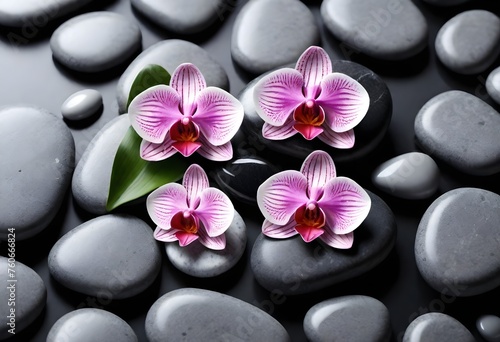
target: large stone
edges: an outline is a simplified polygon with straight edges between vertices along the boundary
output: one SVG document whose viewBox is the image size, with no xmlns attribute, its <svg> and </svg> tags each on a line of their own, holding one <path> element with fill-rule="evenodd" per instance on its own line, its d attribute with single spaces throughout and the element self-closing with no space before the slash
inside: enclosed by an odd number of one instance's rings
<svg viewBox="0 0 500 342">
<path fill-rule="evenodd" d="M 420 316 L 410 323 L 403 337 L 403 342 L 472 342 L 476 341 L 472 335 L 465 326 L 462 325 L 459 321 L 452 317 L 442 313 L 432 312 Z"/>
</svg>

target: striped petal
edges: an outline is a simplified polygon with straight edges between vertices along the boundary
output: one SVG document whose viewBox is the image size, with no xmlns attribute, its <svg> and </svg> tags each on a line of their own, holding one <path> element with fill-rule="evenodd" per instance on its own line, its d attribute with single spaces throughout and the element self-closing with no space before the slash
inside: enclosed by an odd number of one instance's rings
<svg viewBox="0 0 500 342">
<path fill-rule="evenodd" d="M 274 224 L 267 220 L 264 221 L 262 228 L 262 233 L 268 237 L 281 239 L 291 237 L 296 235 L 299 233 L 295 229 L 296 223 L 293 217 L 287 224 L 283 225 L 278 225 Z"/>
<path fill-rule="evenodd" d="M 330 246 L 334 248 L 341 249 L 347 249 L 351 248 L 353 244 L 354 236 L 353 232 L 341 235 L 333 233 L 333 232 L 325 228 L 325 232 L 319 238 L 325 243 Z"/>
<path fill-rule="evenodd" d="M 280 126 L 274 126 L 270 124 L 265 122 L 263 125 L 262 132 L 263 137 L 270 140 L 283 140 L 288 138 L 294 135 L 298 132 L 294 127 L 295 121 L 291 117 L 284 125 Z"/>
<path fill-rule="evenodd" d="M 355 142 L 355 137 L 353 129 L 340 133 L 335 132 L 328 127 L 329 126 L 323 125 L 324 130 L 323 133 L 318 136 L 319 139 L 328 145 L 338 149 L 348 149 L 353 147 Z"/>
<path fill-rule="evenodd" d="M 208 236 L 213 237 L 221 235 L 228 229 L 232 222 L 234 217 L 234 208 L 232 203 L 228 197 L 223 192 L 218 189 L 212 188 L 206 188 L 200 195 L 200 202 L 198 207 L 195 211 L 196 216 L 201 220 Z"/>
<path fill-rule="evenodd" d="M 296 69 L 303 75 L 304 83 L 305 97 L 309 99 L 312 98 L 312 99 L 316 98 L 320 90 L 320 83 L 324 77 L 332 72 L 332 66 L 330 58 L 326 52 L 321 47 L 311 46 L 299 58 L 296 65 Z"/>
<path fill-rule="evenodd" d="M 227 161 L 233 158 L 233 151 L 232 146 L 230 141 L 220 146 L 216 146 L 212 145 L 205 140 L 201 135 L 199 140 L 202 144 L 200 148 L 197 151 L 200 155 L 207 159 L 214 161 Z"/>
<path fill-rule="evenodd" d="M 156 225 L 164 229 L 170 229 L 172 217 L 178 212 L 188 209 L 187 202 L 187 191 L 183 186 L 177 183 L 169 183 L 162 186 L 150 194 L 147 199 L 146 204 L 147 210 L 151 218 Z"/>
<path fill-rule="evenodd" d="M 196 108 L 196 100 L 199 93 L 206 88 L 206 83 L 204 78 L 199 69 L 194 65 L 190 63 L 183 63 L 176 68 L 172 75 L 170 84 L 173 89 L 175 89 L 180 96 L 180 106 L 182 113 L 186 116 L 192 116 Z"/>
<path fill-rule="evenodd" d="M 306 177 L 307 181 L 309 197 L 311 199 L 318 200 L 323 192 L 323 188 L 328 182 L 336 177 L 336 169 L 333 160 L 329 154 L 323 151 L 318 150 L 311 153 L 303 162 L 300 172 Z"/>
<path fill-rule="evenodd" d="M 176 229 L 164 229 L 158 226 L 155 230 L 153 235 L 156 240 L 164 242 L 173 242 L 178 240 L 176 233 L 180 231 Z"/>
<path fill-rule="evenodd" d="M 222 234 L 218 236 L 212 237 L 209 236 L 204 229 L 200 229 L 198 232 L 199 240 L 199 242 L 205 246 L 206 247 L 213 250 L 222 250 L 225 248 L 226 244 L 226 239 L 225 234 Z"/>
<path fill-rule="evenodd" d="M 173 142 L 167 134 L 164 142 L 158 144 L 154 143 L 144 140 L 141 142 L 140 149 L 140 155 L 142 159 L 149 161 L 160 161 L 168 158 L 177 153 L 177 149 L 172 146 Z"/>
<path fill-rule="evenodd" d="M 199 197 L 203 190 L 209 187 L 209 181 L 207 176 L 204 170 L 200 166 L 196 164 L 192 164 L 184 173 L 182 185 L 184 186 L 187 192 L 187 196 L 188 204 L 191 209 L 195 209 L 199 203 Z"/>
</svg>

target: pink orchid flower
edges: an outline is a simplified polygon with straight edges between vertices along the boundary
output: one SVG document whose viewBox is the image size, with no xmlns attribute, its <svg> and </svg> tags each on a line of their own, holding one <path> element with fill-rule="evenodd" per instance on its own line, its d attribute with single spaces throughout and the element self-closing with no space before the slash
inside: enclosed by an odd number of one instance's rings
<svg viewBox="0 0 500 342">
<path fill-rule="evenodd" d="M 353 243 L 353 231 L 366 219 L 371 207 L 371 200 L 366 191 L 351 179 L 344 177 L 336 177 L 336 170 L 332 158 L 325 151 L 314 151 L 305 159 L 300 172 L 291 170 L 278 173 L 272 176 L 259 187 L 257 194 L 257 203 L 265 219 L 262 229 L 264 235 L 274 238 L 286 238 L 299 234 L 305 242 L 309 242 L 319 237 L 323 242 L 332 247 L 342 249 L 349 249 Z"/>
<path fill-rule="evenodd" d="M 203 76 L 197 67 L 188 63 L 178 65 L 172 75 L 170 85 L 158 85 L 147 89 L 134 98 L 129 107 L 129 115 L 132 126 L 143 140 L 140 148 L 141 158 L 150 161 L 159 161 L 170 157 L 179 151 L 185 157 L 192 155 L 196 151 L 205 158 L 217 161 L 223 161 L 231 159 L 233 153 L 230 141 L 238 130 L 243 120 L 244 113 L 243 107 L 239 101 L 227 92 L 216 87 L 207 87 Z"/>
<path fill-rule="evenodd" d="M 165 242 L 179 241 L 179 245 L 183 247 L 197 240 L 209 249 L 218 250 L 224 249 L 226 244 L 225 232 L 229 227 L 234 217 L 234 208 L 229 198 L 220 190 L 209 187 L 209 182 L 206 173 L 198 164 L 192 164 L 185 172 L 182 185 L 177 183 L 169 183 L 157 189 L 148 196 L 146 205 L 150 216 L 157 227 L 154 233 L 155 239 Z"/>
<path fill-rule="evenodd" d="M 263 77 L 256 85 L 254 89 L 254 101 L 258 115 L 265 121 L 262 131 L 264 137 L 271 140 L 282 140 L 290 137 L 299 132 L 306 140 L 311 140 L 317 137 L 325 143 L 335 148 L 344 149 L 353 147 L 355 138 L 353 128 L 360 123 L 368 111 L 370 100 L 367 92 L 362 85 L 352 78 L 342 73 L 332 73 L 331 61 L 327 53 L 320 47 L 310 46 L 300 57 L 295 68 L 282 68 Z"/>
</svg>

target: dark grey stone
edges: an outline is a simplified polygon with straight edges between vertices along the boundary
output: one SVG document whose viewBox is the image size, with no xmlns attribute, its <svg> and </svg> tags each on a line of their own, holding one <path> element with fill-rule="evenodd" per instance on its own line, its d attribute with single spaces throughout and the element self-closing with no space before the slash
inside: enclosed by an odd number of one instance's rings
<svg viewBox="0 0 500 342">
<path fill-rule="evenodd" d="M 361 65 L 353 62 L 340 60 L 332 60 L 333 72 L 344 73 L 358 81 L 368 92 L 370 99 L 369 109 L 364 119 L 354 128 L 355 136 L 355 143 L 352 149 L 336 149 L 327 145 L 318 139 L 306 140 L 299 134 L 282 141 L 274 141 L 263 138 L 262 133 L 263 120 L 256 114 L 253 98 L 253 88 L 263 75 L 250 82 L 238 97 L 244 107 L 245 115 L 242 127 L 245 131 L 249 144 L 259 151 L 266 148 L 283 154 L 301 159 L 305 159 L 309 154 L 316 150 L 323 150 L 328 152 L 336 162 L 345 162 L 359 159 L 375 149 L 384 136 L 390 123 L 392 114 L 392 97 L 384 81 L 372 71 Z"/>
<path fill-rule="evenodd" d="M 97 342 L 101 341 L 126 342 L 137 342 L 138 338 L 130 326 L 122 319 L 114 314 L 104 310 L 92 308 L 84 308 L 69 312 L 56 321 L 50 330 L 47 337 L 46 342 L 59 342 L 63 341 L 80 342 Z"/>
<path fill-rule="evenodd" d="M 492 315 L 484 315 L 479 318 L 476 323 L 477 329 L 483 338 L 488 342 L 500 342 L 500 317 Z"/>
<path fill-rule="evenodd" d="M 334 298 L 318 303 L 308 310 L 304 319 L 304 331 L 307 337 L 310 342 L 336 341 L 351 342 L 367 341 L 376 342 L 389 342 L 391 335 L 391 330 L 389 312 L 387 308 L 383 303 L 376 299 L 371 297 L 359 295 L 352 295 Z"/>
<path fill-rule="evenodd" d="M 80 120 L 88 118 L 97 112 L 103 105 L 102 100 L 102 95 L 97 90 L 91 89 L 84 89 L 73 94 L 68 97 L 63 104 L 61 108 L 61 113 L 64 118 L 70 120 Z"/>
<path fill-rule="evenodd" d="M 492 71 L 488 76 L 486 82 L 486 89 L 488 94 L 493 100 L 499 104 L 500 104 L 500 67 L 498 67 Z"/>
<path fill-rule="evenodd" d="M 446 22 L 438 32 L 435 43 L 436 54 L 440 60 L 446 67 L 455 72 L 468 75 L 480 73 L 488 68 L 496 59 L 500 53 L 500 18 L 490 12 L 483 10 L 471 10 L 460 13 Z"/>
<path fill-rule="evenodd" d="M 428 284 L 436 290 L 448 295 L 452 294 L 456 296 L 471 296 L 484 293 L 495 288 L 500 285 L 500 225 L 500 196 L 492 192 L 475 188 L 459 188 L 447 192 L 434 201 L 424 214 L 418 227 L 415 243 L 415 253 L 417 266 L 421 274 Z"/>
<path fill-rule="evenodd" d="M 246 247 L 247 237 L 246 226 L 241 216 L 235 210 L 235 215 L 232 224 L 225 233 L 226 239 L 226 247 L 222 250 L 212 250 L 205 247 L 200 242 L 196 241 L 185 247 L 180 247 L 178 242 L 165 243 L 167 257 L 177 269 L 189 275 L 202 278 L 218 276 L 232 268 L 241 258 Z"/>
<path fill-rule="evenodd" d="M 151 285 L 160 271 L 161 261 L 161 254 L 158 245 L 153 237 L 153 231 L 145 222 L 135 217 L 121 214 L 111 214 L 101 216 L 86 222 L 73 229 L 58 240 L 51 250 L 48 259 L 48 265 L 51 275 L 61 284 L 72 290 L 92 296 L 105 296 L 112 299 L 119 299 L 131 297 L 141 292 Z"/>
<path fill-rule="evenodd" d="M 258 1 L 251 1 L 244 5 L 237 17 L 233 27 L 231 42 L 231 54 L 235 62 L 251 73 L 259 74 L 289 63 L 296 62 L 302 53 L 311 45 L 318 45 L 320 41 L 319 30 L 314 17 L 308 7 L 298 0 L 260 0 Z"/>
<path fill-rule="evenodd" d="M 454 318 L 448 315 L 442 313 L 432 312 L 420 316 L 413 320 L 407 328 L 403 337 L 403 342 L 474 342 L 476 341 L 467 328 Z"/>
<path fill-rule="evenodd" d="M 105 125 L 96 135 L 89 144 L 86 149 L 76 167 L 73 175 L 72 184 L 72 192 L 77 204 L 85 210 L 94 214 L 103 214 L 107 212 L 106 207 L 110 185 L 111 174 L 115 155 L 122 140 L 131 125 L 127 113 L 114 119 Z"/>
<path fill-rule="evenodd" d="M 0 240 L 7 238 L 7 228 L 15 228 L 16 237 L 18 241 L 34 236 L 48 226 L 57 213 L 62 203 L 64 196 L 69 185 L 74 167 L 75 153 L 74 141 L 70 131 L 61 119 L 43 109 L 31 106 L 11 106 L 0 108 L 0 181 L 1 185 L 0 196 Z"/>
<path fill-rule="evenodd" d="M 418 142 L 423 150 L 431 156 L 441 160 L 463 172 L 474 175 L 491 175 L 500 171 L 500 141 L 497 136 L 500 131 L 500 114 L 489 105 L 477 97 L 462 91 L 454 90 L 439 94 L 428 101 L 421 109 L 415 119 L 415 134 Z"/>
<path fill-rule="evenodd" d="M 363 1 L 341 0 L 324 0 L 321 6 L 321 15 L 326 26 L 333 35 L 343 43 L 369 56 L 385 60 L 401 60 L 415 55 L 422 51 L 427 45 L 428 29 L 426 19 L 417 7 L 409 0 L 367 0 Z"/>
<path fill-rule="evenodd" d="M 128 59 L 141 48 L 142 38 L 140 28 L 136 23 L 121 15 L 111 12 L 92 12 L 77 16 L 67 21 L 55 30 L 50 40 L 51 49 L 55 59 L 72 70 L 83 72 L 97 72 L 106 70 L 121 64 Z"/>
<path fill-rule="evenodd" d="M 430 197 L 435 193 L 439 185 L 440 172 L 436 164 L 432 158 L 425 154 L 417 152 L 410 152 L 393 158 L 383 163 L 376 168 L 372 175 L 372 180 L 375 186 L 391 195 L 406 199 L 421 199 Z"/>
<path fill-rule="evenodd" d="M 8 264 L 13 260 L 0 256 L 0 276 L 2 280 L 2 285 L 0 288 L 0 298 L 2 305 L 0 305 L 0 312 L 1 318 L 0 323 L 2 327 L 0 330 L 0 341 L 13 336 L 8 330 L 14 328 L 14 332 L 18 334 L 32 323 L 40 314 L 45 306 L 47 295 L 45 286 L 43 281 L 35 271 L 18 261 L 14 261 L 14 267 Z M 14 270 L 12 273 L 8 269 Z M 10 296 L 14 293 L 14 297 Z"/>
<path fill-rule="evenodd" d="M 145 325 L 147 338 L 150 342 L 189 341 L 257 341 L 289 342 L 290 338 L 287 332 L 279 322 L 269 315 L 256 307 L 236 298 L 216 292 L 193 288 L 183 288 L 166 293 L 155 302 L 148 312 Z"/>
<path fill-rule="evenodd" d="M 352 248 L 347 250 L 335 249 L 316 241 L 305 243 L 300 236 L 284 239 L 272 239 L 261 234 L 255 241 L 251 255 L 251 267 L 257 282 L 270 291 L 277 290 L 281 291 L 286 295 L 292 295 L 308 293 L 321 289 L 358 276 L 370 270 L 382 262 L 390 252 L 395 244 L 397 229 L 394 215 L 388 206 L 376 195 L 367 191 L 372 201 L 370 213 L 363 223 L 354 232 L 354 244 Z"/>
</svg>

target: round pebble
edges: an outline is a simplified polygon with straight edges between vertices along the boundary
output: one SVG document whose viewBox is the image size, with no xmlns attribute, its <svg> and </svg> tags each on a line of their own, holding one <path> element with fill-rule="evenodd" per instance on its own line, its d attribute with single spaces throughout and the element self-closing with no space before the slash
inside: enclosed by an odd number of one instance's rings
<svg viewBox="0 0 500 342">
<path fill-rule="evenodd" d="M 433 312 L 431 313 L 423 314 L 411 322 L 404 334 L 402 342 L 475 342 L 476 341 L 467 328 L 454 318 L 448 315 L 441 313 Z"/>
<path fill-rule="evenodd" d="M 80 120 L 88 118 L 97 112 L 103 105 L 102 100 L 102 96 L 97 90 L 91 89 L 86 89 L 77 92 L 69 96 L 62 105 L 61 110 L 62 115 L 65 119 L 72 120 Z"/>
<path fill-rule="evenodd" d="M 487 78 L 486 83 L 486 89 L 488 94 L 496 103 L 500 104 L 500 67 L 498 67 L 492 71 Z"/>
<path fill-rule="evenodd" d="M 479 332 L 484 339 L 488 342 L 500 342 L 500 317 L 493 315 L 485 315 L 480 317 L 477 321 L 476 325 Z"/>
</svg>

